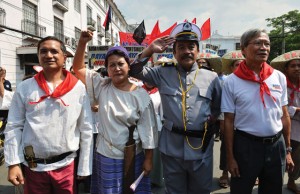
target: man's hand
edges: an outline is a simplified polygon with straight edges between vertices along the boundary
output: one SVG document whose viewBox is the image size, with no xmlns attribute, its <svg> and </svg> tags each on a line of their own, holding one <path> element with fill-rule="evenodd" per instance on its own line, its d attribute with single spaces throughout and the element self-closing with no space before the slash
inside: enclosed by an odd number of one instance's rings
<svg viewBox="0 0 300 194">
<path fill-rule="evenodd" d="M 2 67 L 0 67 L 0 82 L 3 83 L 4 83 L 6 75 L 6 70 Z"/>
<path fill-rule="evenodd" d="M 286 156 L 286 169 L 288 172 L 292 172 L 294 169 L 294 165 L 291 155 L 292 154 L 288 152 Z"/>
<path fill-rule="evenodd" d="M 16 186 L 22 184 L 24 184 L 24 179 L 21 168 L 20 168 L 19 164 L 17 164 L 15 165 L 9 166 L 8 173 L 8 178 L 7 176 L 8 181 L 12 183 L 12 184 Z"/>
<path fill-rule="evenodd" d="M 150 46 L 153 53 L 161 53 L 165 51 L 168 47 L 170 45 L 175 42 L 175 38 L 168 36 L 164 36 L 159 38 L 158 38 L 153 41 L 149 46 Z"/>
<path fill-rule="evenodd" d="M 233 157 L 232 159 L 229 159 L 227 160 L 228 164 L 228 170 L 230 173 L 232 177 L 240 177 L 240 174 L 237 162 L 236 161 Z"/>
<path fill-rule="evenodd" d="M 93 32 L 89 31 L 81 31 L 81 35 L 79 41 L 81 43 L 85 44 L 91 40 L 92 40 L 93 36 Z"/>
</svg>

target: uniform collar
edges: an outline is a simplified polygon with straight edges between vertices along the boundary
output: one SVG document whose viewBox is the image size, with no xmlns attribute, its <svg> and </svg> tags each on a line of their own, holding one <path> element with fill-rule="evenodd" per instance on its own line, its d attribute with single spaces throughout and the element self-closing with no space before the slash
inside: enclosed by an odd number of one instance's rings
<svg viewBox="0 0 300 194">
<path fill-rule="evenodd" d="M 190 72 L 194 71 L 198 69 L 198 64 L 195 62 L 191 68 L 189 72 Z M 182 72 L 186 72 L 189 73 L 184 69 L 183 68 L 179 63 L 178 66 L 178 71 Z"/>
</svg>

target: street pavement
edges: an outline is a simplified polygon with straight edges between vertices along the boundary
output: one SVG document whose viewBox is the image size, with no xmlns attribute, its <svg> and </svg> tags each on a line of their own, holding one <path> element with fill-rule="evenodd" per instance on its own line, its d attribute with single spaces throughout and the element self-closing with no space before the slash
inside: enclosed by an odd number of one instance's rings
<svg viewBox="0 0 300 194">
<path fill-rule="evenodd" d="M 225 189 L 220 188 L 218 184 L 218 180 L 221 175 L 221 171 L 219 169 L 219 164 L 220 146 L 220 142 L 215 142 L 214 149 L 214 166 L 213 181 L 212 194 L 227 194 L 231 193 L 229 188 Z M 7 169 L 4 165 L 0 167 L 0 194 L 14 194 L 14 188 L 7 180 Z M 287 174 L 285 174 L 284 181 L 283 190 L 283 194 L 292 194 L 294 193 L 286 189 L 287 178 Z M 164 188 L 156 188 L 153 188 L 152 194 L 164 194 Z M 257 194 L 257 185 L 253 190 L 252 194 Z M 80 188 L 80 194 L 84 194 L 82 187 L 81 185 Z M 295 182 L 299 185 L 300 185 L 300 179 Z"/>
</svg>

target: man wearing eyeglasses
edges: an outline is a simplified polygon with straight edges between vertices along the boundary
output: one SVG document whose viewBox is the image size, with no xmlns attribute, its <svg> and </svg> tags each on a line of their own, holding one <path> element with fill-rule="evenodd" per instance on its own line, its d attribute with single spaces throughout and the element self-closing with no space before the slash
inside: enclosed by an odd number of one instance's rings
<svg viewBox="0 0 300 194">
<path fill-rule="evenodd" d="M 240 64 L 235 72 L 227 77 L 223 87 L 221 111 L 225 113 L 225 138 L 228 168 L 231 175 L 231 194 L 251 194 L 257 177 L 259 178 L 258 194 L 281 194 L 282 190 L 283 178 L 285 170 L 292 171 L 294 166 L 291 156 L 290 139 L 290 129 L 291 127 L 289 115 L 287 108 L 288 101 L 287 94 L 286 78 L 281 72 L 274 69 L 266 63 L 269 56 L 270 48 L 270 41 L 266 30 L 252 29 L 245 32 L 240 39 L 242 52 L 245 58 Z"/>
</svg>

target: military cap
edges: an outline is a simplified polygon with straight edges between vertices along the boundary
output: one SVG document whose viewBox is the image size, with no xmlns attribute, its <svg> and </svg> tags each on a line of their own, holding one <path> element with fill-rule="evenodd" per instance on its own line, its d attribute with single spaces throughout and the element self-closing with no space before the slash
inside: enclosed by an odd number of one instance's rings
<svg viewBox="0 0 300 194">
<path fill-rule="evenodd" d="M 196 25 L 189 22 L 183 22 L 185 23 L 181 23 L 174 27 L 170 34 L 170 36 L 175 37 L 176 40 L 184 40 L 199 41 L 201 40 L 201 36 L 202 36 L 200 28 Z"/>
</svg>

